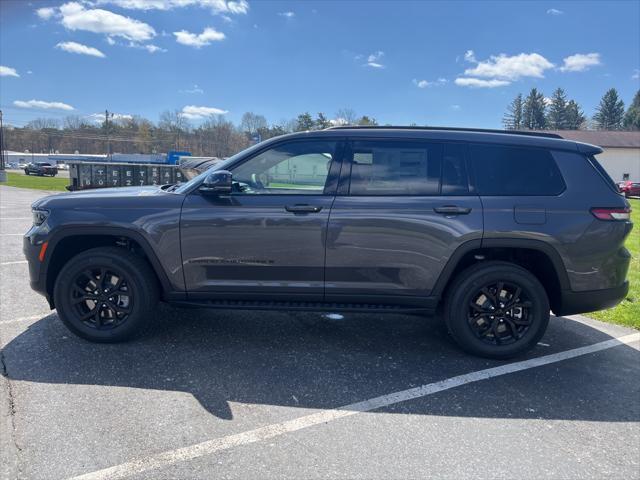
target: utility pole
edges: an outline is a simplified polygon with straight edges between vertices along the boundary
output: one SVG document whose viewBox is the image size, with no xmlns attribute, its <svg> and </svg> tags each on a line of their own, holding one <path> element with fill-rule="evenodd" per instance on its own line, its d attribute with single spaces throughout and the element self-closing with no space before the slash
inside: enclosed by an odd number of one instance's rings
<svg viewBox="0 0 640 480">
<path fill-rule="evenodd" d="M 3 115 L 0 109 L 0 182 L 7 182 L 7 177 L 5 169 L 5 143 L 3 123 Z"/>
<path fill-rule="evenodd" d="M 109 135 L 109 117 L 113 118 L 114 114 L 109 112 L 105 109 L 105 124 L 107 140 L 107 161 L 109 161 L 110 162 L 112 157 L 111 152 L 110 142 Z"/>
</svg>

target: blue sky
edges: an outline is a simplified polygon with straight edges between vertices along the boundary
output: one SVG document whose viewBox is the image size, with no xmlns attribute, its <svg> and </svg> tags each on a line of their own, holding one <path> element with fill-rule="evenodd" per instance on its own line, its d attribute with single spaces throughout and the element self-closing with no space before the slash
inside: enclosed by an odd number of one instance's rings
<svg viewBox="0 0 640 480">
<path fill-rule="evenodd" d="M 304 111 L 323 112 L 332 119 L 341 107 L 375 117 L 380 123 L 499 127 L 505 107 L 516 94 L 538 86 L 548 97 L 559 85 L 591 115 L 603 92 L 615 86 L 627 105 L 640 85 L 640 1 L 539 2 L 331 1 L 314 2 L 195 0 L 97 0 L 76 2 L 3 0 L 0 5 L 0 101 L 6 122 L 19 126 L 36 117 L 90 116 L 105 109 L 124 115 L 137 114 L 155 121 L 163 110 L 182 109 L 195 125 L 209 113 L 224 112 L 225 117 L 237 123 L 245 110 L 263 114 L 271 123 L 290 118 Z"/>
</svg>

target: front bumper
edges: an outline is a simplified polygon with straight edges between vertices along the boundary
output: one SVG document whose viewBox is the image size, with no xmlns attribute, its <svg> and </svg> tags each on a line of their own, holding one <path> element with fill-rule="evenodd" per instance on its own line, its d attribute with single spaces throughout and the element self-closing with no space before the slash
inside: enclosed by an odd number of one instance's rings
<svg viewBox="0 0 640 480">
<path fill-rule="evenodd" d="M 567 290 L 561 291 L 560 308 L 554 309 L 554 313 L 559 316 L 576 314 L 589 312 L 611 308 L 615 306 L 625 298 L 629 289 L 629 282 L 627 280 L 619 286 L 613 288 L 578 292 Z"/>
<path fill-rule="evenodd" d="M 23 252 L 28 263 L 30 281 L 30 285 L 33 290 L 45 296 L 50 304 L 51 302 L 47 290 L 45 268 L 45 263 L 39 260 L 39 256 L 44 240 L 30 231 L 23 238 Z"/>
</svg>

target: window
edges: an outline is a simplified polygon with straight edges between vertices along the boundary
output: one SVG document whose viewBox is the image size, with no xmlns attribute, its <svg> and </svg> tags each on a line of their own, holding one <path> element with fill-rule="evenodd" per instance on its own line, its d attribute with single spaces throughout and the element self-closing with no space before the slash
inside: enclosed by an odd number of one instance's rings
<svg viewBox="0 0 640 480">
<path fill-rule="evenodd" d="M 443 153 L 442 164 L 442 184 L 441 191 L 442 195 L 465 195 L 469 193 L 467 168 L 465 158 L 466 145 L 458 144 L 445 144 Z"/>
<path fill-rule="evenodd" d="M 232 170 L 235 193 L 247 194 L 322 194 L 327 180 L 330 166 L 335 154 L 336 142 L 320 141 L 308 141 L 306 142 L 293 142 L 278 146 L 263 152 L 248 160 Z"/>
<path fill-rule="evenodd" d="M 357 141 L 352 144 L 352 153 L 350 187 L 350 195 L 437 195 L 439 191 L 441 145 L 423 142 Z"/>
<path fill-rule="evenodd" d="M 474 172 L 477 179 L 477 185 L 480 195 L 497 196 L 525 196 L 558 195 L 564 190 L 565 185 L 560 172 L 550 152 L 544 149 L 500 146 L 496 145 L 472 145 L 471 150 Z"/>
</svg>

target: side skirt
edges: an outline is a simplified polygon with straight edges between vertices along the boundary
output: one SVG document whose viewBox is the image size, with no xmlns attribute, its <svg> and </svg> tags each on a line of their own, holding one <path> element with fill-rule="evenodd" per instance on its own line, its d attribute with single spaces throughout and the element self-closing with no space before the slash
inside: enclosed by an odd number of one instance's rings
<svg viewBox="0 0 640 480">
<path fill-rule="evenodd" d="M 324 312 L 365 312 L 388 313 L 423 314 L 435 314 L 437 301 L 434 300 L 434 306 L 421 306 L 417 307 L 405 305 L 362 303 L 305 302 L 303 301 L 263 301 L 257 300 L 253 301 L 233 300 L 203 300 L 171 301 L 170 303 L 177 306 L 198 308 L 253 310 L 305 311 Z"/>
</svg>

